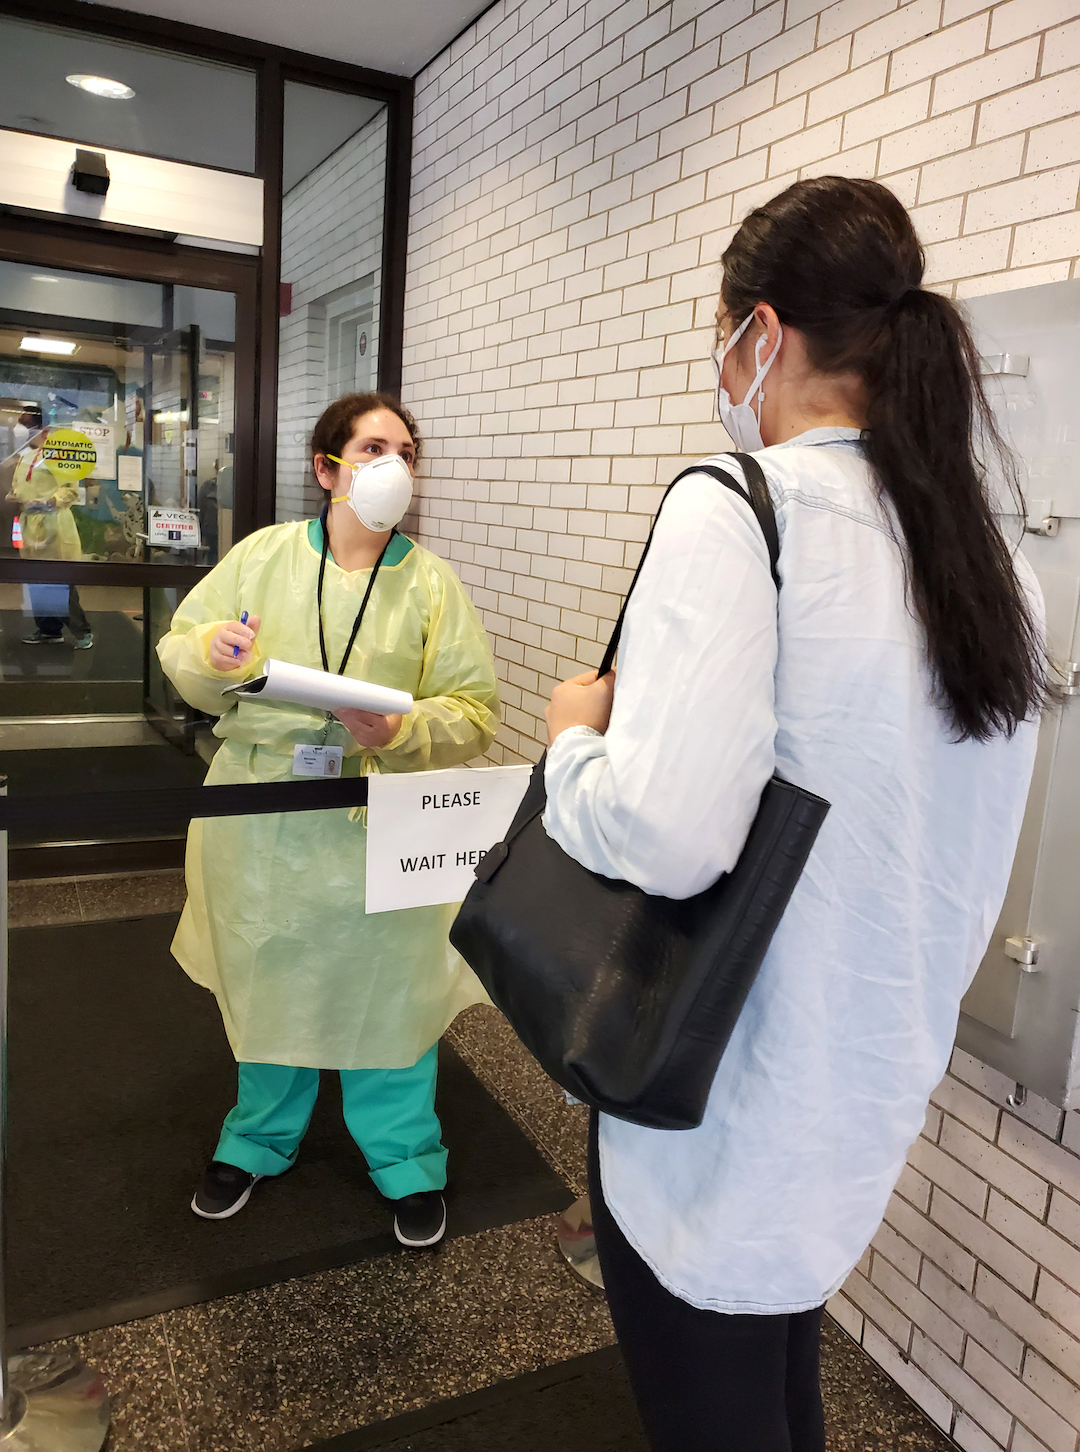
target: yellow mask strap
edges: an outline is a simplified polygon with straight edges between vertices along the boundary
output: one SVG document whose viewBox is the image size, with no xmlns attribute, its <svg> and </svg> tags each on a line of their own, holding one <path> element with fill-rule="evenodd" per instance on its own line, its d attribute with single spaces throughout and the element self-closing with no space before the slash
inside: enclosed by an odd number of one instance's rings
<svg viewBox="0 0 1080 1452">
<path fill-rule="evenodd" d="M 353 465 L 348 464 L 342 459 L 337 456 L 326 454 L 325 457 L 329 460 L 349 469 L 354 469 Z M 330 503 L 343 502 L 349 499 L 349 495 L 332 497 Z"/>
</svg>

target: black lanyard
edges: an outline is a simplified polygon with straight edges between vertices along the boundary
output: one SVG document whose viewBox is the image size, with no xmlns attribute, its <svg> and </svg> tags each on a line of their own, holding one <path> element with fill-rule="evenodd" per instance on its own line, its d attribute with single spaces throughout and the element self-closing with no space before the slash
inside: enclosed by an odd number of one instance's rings
<svg viewBox="0 0 1080 1452">
<path fill-rule="evenodd" d="M 329 666 L 322 615 L 322 606 L 325 570 L 329 549 L 328 524 L 328 507 L 324 506 L 320 519 L 323 537 L 321 559 L 318 579 L 317 600 L 320 651 L 323 670 L 329 672 Z M 383 560 L 397 532 L 395 527 L 374 566 L 344 654 L 336 674 L 343 676 L 354 645 Z"/>
</svg>

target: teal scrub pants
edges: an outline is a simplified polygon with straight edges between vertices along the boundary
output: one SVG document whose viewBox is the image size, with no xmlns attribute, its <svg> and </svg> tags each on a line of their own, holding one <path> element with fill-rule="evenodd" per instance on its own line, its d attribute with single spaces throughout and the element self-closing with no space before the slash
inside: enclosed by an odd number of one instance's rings
<svg viewBox="0 0 1080 1452">
<path fill-rule="evenodd" d="M 434 1109 L 438 1046 L 434 1046 L 413 1067 L 389 1070 L 340 1070 L 344 1117 L 347 1128 L 364 1155 L 376 1188 L 388 1199 L 398 1199 L 419 1191 L 442 1190 L 446 1184 L 447 1151 L 441 1142 L 441 1127 Z M 277 1176 L 292 1166 L 310 1121 L 319 1090 L 320 1070 L 241 1061 L 238 1065 L 239 1088 L 237 1106 L 227 1115 L 214 1159 L 261 1176 Z"/>
</svg>

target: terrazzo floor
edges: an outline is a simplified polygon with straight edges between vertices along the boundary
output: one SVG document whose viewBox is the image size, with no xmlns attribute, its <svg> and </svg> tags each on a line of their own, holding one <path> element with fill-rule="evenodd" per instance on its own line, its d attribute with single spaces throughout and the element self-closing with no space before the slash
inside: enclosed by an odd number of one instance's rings
<svg viewBox="0 0 1080 1452">
<path fill-rule="evenodd" d="M 113 1421 L 106 1452 L 293 1452 L 361 1427 L 524 1375 L 612 1344 L 613 1335 L 603 1296 L 570 1271 L 557 1251 L 552 1219 L 542 1218 L 454 1239 L 430 1255 L 393 1254 L 87 1334 L 71 1343 L 102 1373 L 113 1403 Z M 461 1016 L 448 1037 L 479 1078 L 508 1110 L 575 1194 L 585 1192 L 587 1115 L 546 1078 L 494 1010 L 477 1008 Z M 823 1383 L 831 1452 L 943 1452 L 953 1445 L 840 1328 L 827 1319 L 823 1341 Z M 11 926 L 125 917 L 176 910 L 182 900 L 182 874 L 159 871 L 135 876 L 12 885 Z"/>
</svg>

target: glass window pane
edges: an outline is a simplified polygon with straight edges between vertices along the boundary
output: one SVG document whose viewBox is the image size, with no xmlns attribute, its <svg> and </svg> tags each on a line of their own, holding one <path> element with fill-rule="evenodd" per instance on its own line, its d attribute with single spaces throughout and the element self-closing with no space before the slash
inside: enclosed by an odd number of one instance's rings
<svg viewBox="0 0 1080 1452">
<path fill-rule="evenodd" d="M 10 795 L 19 797 L 201 784 L 219 741 L 212 734 L 212 720 L 183 703 L 160 671 L 154 646 L 168 628 L 183 591 L 32 582 L 0 584 L 0 771 L 7 775 Z M 51 840 L 49 828 L 28 827 L 12 834 L 12 848 L 38 847 Z M 126 835 L 103 820 L 94 840 L 119 841 Z"/>
<path fill-rule="evenodd" d="M 285 84 L 284 185 L 282 225 L 282 304 L 278 403 L 277 520 L 299 519 L 317 512 L 321 493 L 309 475 L 308 445 L 312 427 L 327 404 L 344 393 L 377 388 L 380 289 L 386 156 L 386 106 L 363 97 L 295 83 Z"/>
<path fill-rule="evenodd" d="M 175 54 L 170 51 L 8 17 L 0 17 L 0 126 L 153 156 L 248 173 L 255 171 L 256 83 L 254 70 Z M 118 98 L 94 93 L 66 81 L 72 75 L 116 81 L 135 94 Z"/>
<path fill-rule="evenodd" d="M 212 564 L 231 546 L 233 505 L 235 298 L 228 292 L 120 279 L 0 261 L 0 553 L 21 558 Z"/>
</svg>

